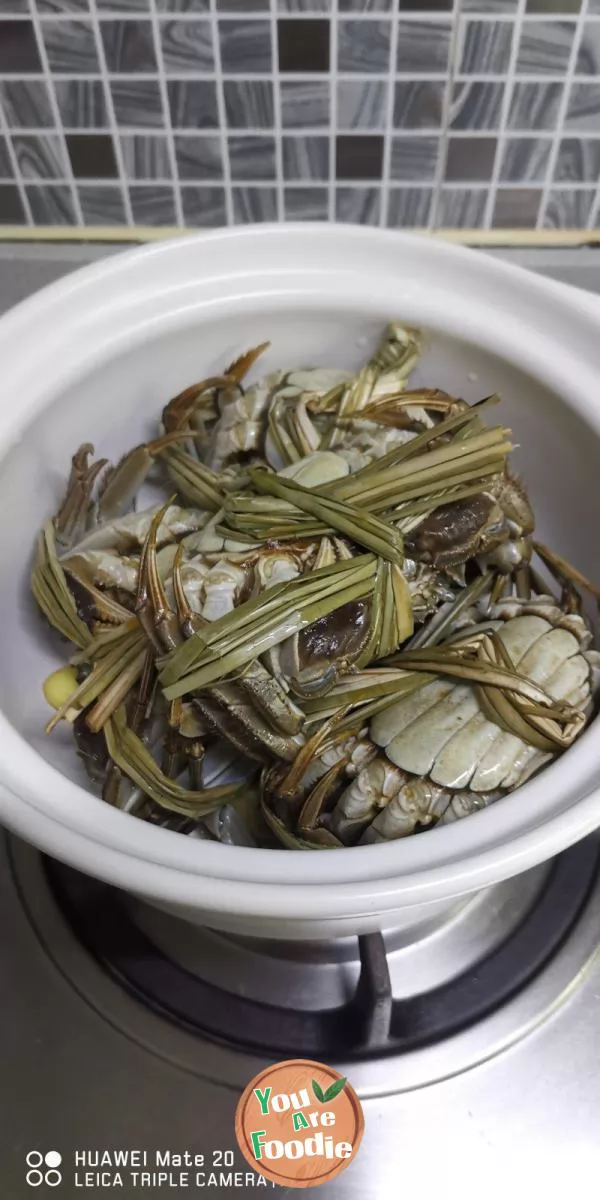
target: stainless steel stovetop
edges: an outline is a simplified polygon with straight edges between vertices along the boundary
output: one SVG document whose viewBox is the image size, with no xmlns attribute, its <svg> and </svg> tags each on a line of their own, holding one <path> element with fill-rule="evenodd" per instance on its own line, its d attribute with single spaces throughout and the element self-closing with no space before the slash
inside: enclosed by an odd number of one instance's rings
<svg viewBox="0 0 600 1200">
<path fill-rule="evenodd" d="M 235 1145 L 233 1118 L 238 1097 L 249 1080 L 269 1061 L 304 1054 L 343 1068 L 363 1100 L 367 1130 L 355 1164 L 321 1191 L 326 1200 L 389 1200 L 404 1192 L 425 1200 L 441 1194 L 466 1200 L 530 1195 L 594 1194 L 600 1165 L 600 924 L 599 839 L 593 837 L 550 864 L 474 897 L 412 944 L 391 933 L 384 944 L 376 938 L 303 945 L 242 940 L 185 925 L 49 863 L 16 839 L 0 839 L 0 1183 L 6 1200 L 23 1200 L 34 1193 L 26 1179 L 28 1154 L 53 1152 L 63 1160 L 37 1194 L 73 1198 L 86 1193 L 157 1197 L 182 1191 L 169 1185 L 111 1187 L 75 1161 L 80 1153 L 146 1149 L 151 1164 L 157 1150 L 205 1156 L 195 1194 L 209 1198 L 256 1194 L 256 1185 Z M 93 254 L 76 248 L 9 250 L 0 247 L 0 310 Z M 529 252 L 526 265 L 600 293 L 600 272 L 594 251 Z"/>
</svg>

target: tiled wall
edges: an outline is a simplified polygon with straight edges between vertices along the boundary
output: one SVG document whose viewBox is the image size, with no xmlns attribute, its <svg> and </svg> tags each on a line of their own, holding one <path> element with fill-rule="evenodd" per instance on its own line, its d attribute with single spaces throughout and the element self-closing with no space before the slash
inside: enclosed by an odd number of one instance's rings
<svg viewBox="0 0 600 1200">
<path fill-rule="evenodd" d="M 280 219 L 334 219 L 397 227 L 592 228 L 600 226 L 600 0 L 430 0 L 0 0 L 0 224 L 71 225 L 212 225 Z"/>
</svg>

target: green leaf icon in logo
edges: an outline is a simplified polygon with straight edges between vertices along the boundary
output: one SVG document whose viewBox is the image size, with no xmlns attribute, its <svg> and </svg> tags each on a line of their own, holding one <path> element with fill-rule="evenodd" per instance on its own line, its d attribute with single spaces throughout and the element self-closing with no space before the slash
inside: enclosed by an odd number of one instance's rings
<svg viewBox="0 0 600 1200">
<path fill-rule="evenodd" d="M 322 1103 L 325 1101 L 326 1097 L 321 1087 L 317 1081 L 314 1078 L 312 1081 L 312 1089 L 314 1094 L 318 1101 Z"/>
<path fill-rule="evenodd" d="M 348 1080 L 344 1077 L 333 1082 L 326 1091 L 323 1098 L 324 1102 L 328 1102 L 334 1099 L 343 1089 L 347 1081 Z"/>
</svg>

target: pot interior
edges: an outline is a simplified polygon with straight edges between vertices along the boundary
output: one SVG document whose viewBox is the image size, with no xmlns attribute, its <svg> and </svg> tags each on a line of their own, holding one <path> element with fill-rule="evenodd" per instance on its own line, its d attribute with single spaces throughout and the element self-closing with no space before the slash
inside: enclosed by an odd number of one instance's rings
<svg viewBox="0 0 600 1200">
<path fill-rule="evenodd" d="M 41 523 L 57 509 L 65 486 L 72 453 L 83 442 L 92 442 L 97 455 L 115 460 L 129 448 L 155 435 L 160 411 L 169 398 L 196 380 L 219 371 L 241 351 L 270 337 L 272 346 L 259 362 L 259 373 L 276 368 L 318 365 L 357 367 L 365 360 L 389 314 L 382 313 L 380 322 L 356 312 L 306 311 L 258 300 L 255 312 L 236 323 L 231 314 L 199 320 L 185 313 L 169 326 L 145 332 L 143 339 L 112 354 L 58 394 L 15 447 L 0 461 L 0 556 L 2 563 L 0 578 L 0 705 L 7 719 L 37 752 L 67 776 L 91 791 L 89 780 L 76 755 L 70 730 L 64 723 L 48 738 L 43 731 L 49 712 L 42 693 L 43 678 L 65 660 L 67 648 L 44 625 L 30 596 L 28 581 L 33 544 Z M 537 517 L 537 534 L 594 578 L 600 579 L 600 556 L 596 522 L 600 505 L 599 436 L 558 396 L 502 358 L 429 329 L 426 353 L 410 384 L 439 387 L 473 402 L 497 390 L 503 402 L 487 414 L 488 423 L 503 422 L 512 428 L 518 448 L 513 456 L 514 469 L 525 482 Z"/>
</svg>

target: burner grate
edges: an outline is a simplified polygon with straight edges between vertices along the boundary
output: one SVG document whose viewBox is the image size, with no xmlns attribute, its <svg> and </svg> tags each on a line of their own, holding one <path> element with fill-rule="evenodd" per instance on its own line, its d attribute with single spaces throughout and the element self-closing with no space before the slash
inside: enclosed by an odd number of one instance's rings
<svg viewBox="0 0 600 1200">
<path fill-rule="evenodd" d="M 463 974 L 427 992 L 402 999 L 394 999 L 383 938 L 379 933 L 359 936 L 360 974 L 355 993 L 347 1003 L 333 1008 L 307 1011 L 264 1003 L 208 983 L 170 959 L 136 926 L 128 911 L 122 893 L 48 858 L 44 864 L 49 884 L 65 919 L 84 946 L 123 987 L 154 1011 L 193 1033 L 237 1048 L 275 1055 L 302 1053 L 329 1061 L 361 1059 L 417 1049 L 451 1036 L 487 1017 L 529 984 L 558 951 L 582 914 L 598 873 L 599 855 L 597 839 L 589 838 L 559 856 L 552 865 L 545 884 L 523 920 L 502 943 Z"/>
</svg>

